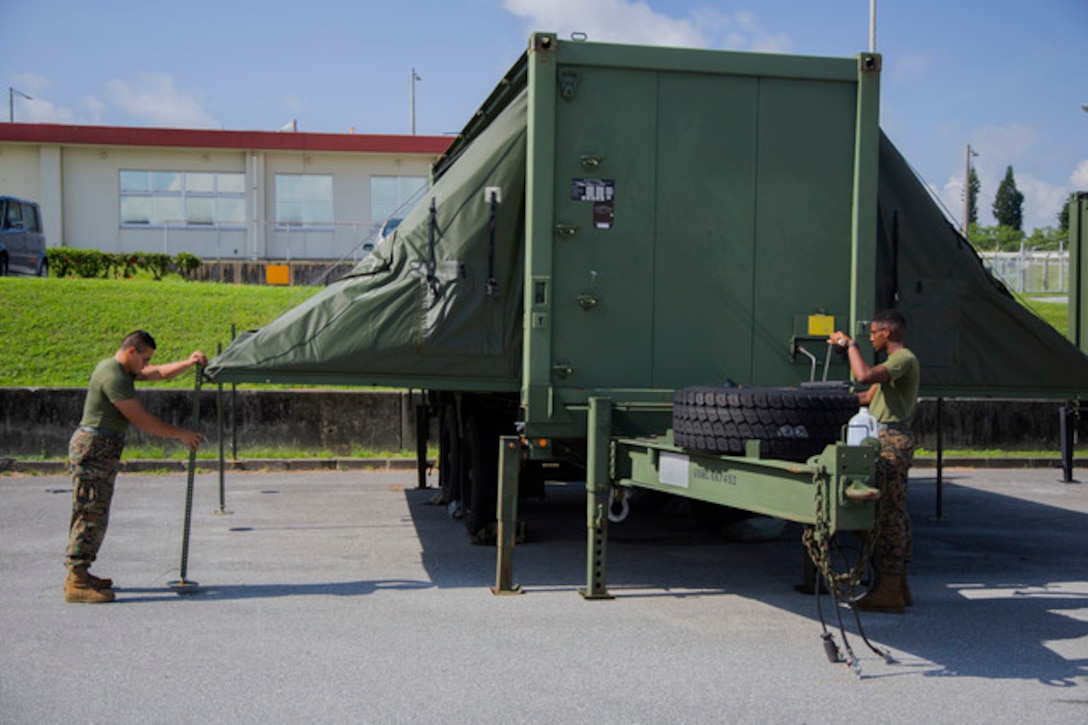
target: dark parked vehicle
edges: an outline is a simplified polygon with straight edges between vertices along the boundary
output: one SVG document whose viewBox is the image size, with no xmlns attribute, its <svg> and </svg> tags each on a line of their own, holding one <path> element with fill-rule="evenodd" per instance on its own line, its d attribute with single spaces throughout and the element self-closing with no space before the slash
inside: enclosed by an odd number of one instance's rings
<svg viewBox="0 0 1088 725">
<path fill-rule="evenodd" d="M 48 265 L 45 250 L 45 237 L 43 233 L 40 210 L 36 203 L 8 196 L 0 196 L 0 277 L 15 273 L 38 276 L 48 276 Z"/>
</svg>

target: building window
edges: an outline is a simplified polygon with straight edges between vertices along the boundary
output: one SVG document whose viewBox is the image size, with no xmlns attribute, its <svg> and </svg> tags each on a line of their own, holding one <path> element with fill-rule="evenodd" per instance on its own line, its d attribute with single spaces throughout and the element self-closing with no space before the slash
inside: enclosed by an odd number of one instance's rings
<svg viewBox="0 0 1088 725">
<path fill-rule="evenodd" d="M 391 218 L 402 218 L 412 204 L 420 198 L 427 187 L 427 177 L 391 176 L 371 176 L 371 222 L 376 225 L 380 224 Z"/>
<path fill-rule="evenodd" d="M 245 222 L 245 175 L 241 173 L 186 172 L 138 170 L 122 170 L 119 177 L 121 222 L 122 226 L 242 226 Z"/>
<path fill-rule="evenodd" d="M 330 226 L 334 223 L 333 204 L 333 177 L 329 175 L 300 175 L 279 174 L 275 175 L 275 218 L 277 226 L 286 227 L 299 226 L 303 227 Z"/>
</svg>

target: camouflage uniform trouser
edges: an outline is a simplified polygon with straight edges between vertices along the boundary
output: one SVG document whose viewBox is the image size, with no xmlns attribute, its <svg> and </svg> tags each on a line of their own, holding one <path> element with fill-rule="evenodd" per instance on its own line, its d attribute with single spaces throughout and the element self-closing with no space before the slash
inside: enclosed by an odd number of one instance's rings
<svg viewBox="0 0 1088 725">
<path fill-rule="evenodd" d="M 915 446 L 913 435 L 908 430 L 888 429 L 880 432 L 881 456 L 877 463 L 877 480 L 882 493 L 878 505 L 877 515 L 878 539 L 877 545 L 881 572 L 890 575 L 905 575 L 912 551 L 910 521 L 907 506 L 908 475 Z"/>
<path fill-rule="evenodd" d="M 65 563 L 68 568 L 88 567 L 95 559 L 107 531 L 110 506 L 121 454 L 124 446 L 124 436 L 99 433 L 80 428 L 73 434 L 69 444 L 69 468 L 73 481 L 73 496 L 68 545 Z"/>
</svg>

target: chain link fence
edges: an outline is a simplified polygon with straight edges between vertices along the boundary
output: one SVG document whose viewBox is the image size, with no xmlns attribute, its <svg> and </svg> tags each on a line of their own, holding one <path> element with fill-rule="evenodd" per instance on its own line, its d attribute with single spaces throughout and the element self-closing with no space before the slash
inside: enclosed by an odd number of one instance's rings
<svg viewBox="0 0 1088 725">
<path fill-rule="evenodd" d="M 1069 280 L 1069 252 L 1065 250 L 1055 251 L 1042 251 L 1022 250 L 1018 252 L 980 252 L 979 254 L 986 267 L 1011 290 L 1017 293 L 1052 293 L 1056 295 L 1068 294 Z"/>
</svg>

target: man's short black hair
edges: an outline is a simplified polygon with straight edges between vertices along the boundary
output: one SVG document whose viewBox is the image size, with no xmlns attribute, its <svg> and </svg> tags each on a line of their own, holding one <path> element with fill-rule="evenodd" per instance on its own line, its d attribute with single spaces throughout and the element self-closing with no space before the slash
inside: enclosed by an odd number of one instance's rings
<svg viewBox="0 0 1088 725">
<path fill-rule="evenodd" d="M 900 338 L 906 332 L 907 324 L 905 317 L 898 310 L 889 308 L 880 311 L 874 315 L 873 323 L 887 327 L 889 330 L 890 336 Z"/>
<path fill-rule="evenodd" d="M 139 349 L 146 350 L 156 350 L 157 346 L 153 337 L 147 332 L 143 330 L 136 330 L 125 336 L 121 344 L 122 349 L 135 346 Z"/>
</svg>

